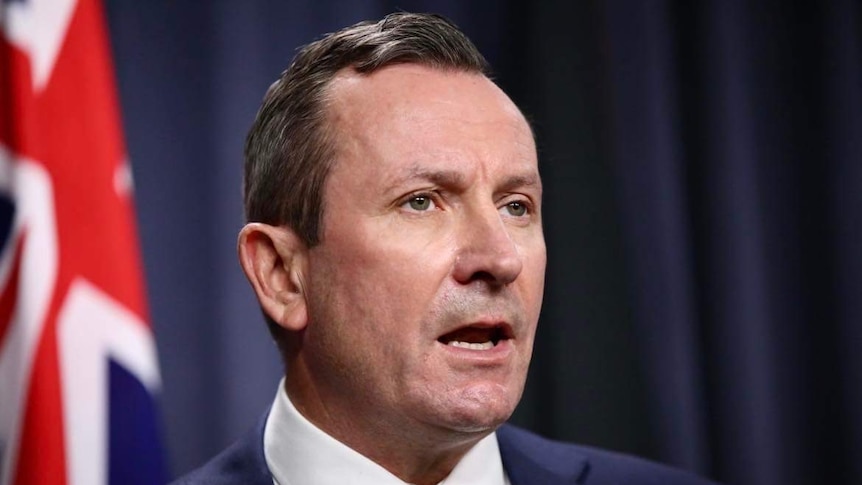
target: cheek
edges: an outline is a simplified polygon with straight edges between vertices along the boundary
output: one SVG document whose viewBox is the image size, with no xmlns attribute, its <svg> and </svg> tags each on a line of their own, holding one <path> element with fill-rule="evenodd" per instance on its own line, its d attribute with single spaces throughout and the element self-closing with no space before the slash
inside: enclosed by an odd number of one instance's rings
<svg viewBox="0 0 862 485">
<path fill-rule="evenodd" d="M 361 239 L 360 245 L 354 238 L 347 251 L 342 251 L 339 257 L 333 259 L 339 273 L 340 283 L 350 285 L 356 289 L 364 305 L 395 309 L 410 313 L 420 310 L 432 300 L 449 271 L 450 264 L 446 261 L 449 251 L 432 241 L 432 237 L 418 237 L 410 231 L 385 231 L 377 231 Z"/>
<path fill-rule="evenodd" d="M 435 261 L 428 255 L 434 253 L 416 253 L 400 245 L 382 244 L 379 236 L 375 246 L 351 244 L 349 250 L 321 252 L 313 267 L 314 283 L 312 293 L 327 295 L 325 301 L 319 302 L 327 308 L 317 308 L 317 315 L 335 321 L 345 337 L 365 346 L 377 344 L 377 351 L 390 353 L 390 346 L 404 346 L 420 332 L 441 282 L 440 271 L 435 272 L 433 268 Z"/>
<path fill-rule="evenodd" d="M 522 248 L 521 252 L 524 262 L 522 271 L 519 278 L 521 282 L 523 290 L 529 299 L 537 300 L 536 304 L 540 306 L 543 296 L 546 265 L 546 252 L 543 240 L 540 244 L 536 244 Z"/>
</svg>

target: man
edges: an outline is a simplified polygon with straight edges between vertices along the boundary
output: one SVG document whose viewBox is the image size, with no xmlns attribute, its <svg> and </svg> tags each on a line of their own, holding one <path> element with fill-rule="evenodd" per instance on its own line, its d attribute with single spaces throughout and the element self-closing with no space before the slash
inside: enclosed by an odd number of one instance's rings
<svg viewBox="0 0 862 485">
<path fill-rule="evenodd" d="M 360 23 L 306 46 L 267 93 L 246 145 L 245 200 L 248 223 L 239 233 L 238 255 L 285 361 L 286 373 L 269 413 L 252 434 L 179 483 L 194 484 L 502 484 L 622 483 L 701 484 L 701 479 L 633 458 L 549 441 L 505 424 L 522 395 L 542 299 L 546 256 L 541 217 L 542 188 L 532 132 L 518 108 L 487 76 L 487 63 L 461 31 L 439 16 L 399 13 L 375 23 Z"/>
</svg>

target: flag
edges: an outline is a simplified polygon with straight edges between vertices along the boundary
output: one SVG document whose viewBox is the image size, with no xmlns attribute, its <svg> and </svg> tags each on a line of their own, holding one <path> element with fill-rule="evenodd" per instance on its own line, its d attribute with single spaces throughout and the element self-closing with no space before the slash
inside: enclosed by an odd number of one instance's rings
<svg viewBox="0 0 862 485">
<path fill-rule="evenodd" d="M 153 333 L 148 323 L 132 199 L 132 180 L 125 154 L 104 15 L 99 0 L 0 0 L 0 248 L 0 485 L 54 485 L 153 484 L 166 482 L 154 397 L 161 387 Z"/>
</svg>

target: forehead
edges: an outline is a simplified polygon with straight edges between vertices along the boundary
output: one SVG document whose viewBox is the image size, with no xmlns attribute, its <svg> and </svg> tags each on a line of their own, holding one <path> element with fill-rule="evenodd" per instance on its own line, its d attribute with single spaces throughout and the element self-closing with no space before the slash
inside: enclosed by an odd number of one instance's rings
<svg viewBox="0 0 862 485">
<path fill-rule="evenodd" d="M 472 119 L 493 114 L 502 114 L 512 121 L 523 121 L 521 113 L 504 92 L 483 74 L 447 68 L 437 68 L 415 63 L 402 63 L 384 67 L 371 73 L 360 73 L 350 68 L 343 69 L 332 80 L 329 87 L 330 101 L 340 110 L 349 112 L 351 107 L 361 109 L 373 107 L 406 111 L 417 107 L 417 102 L 424 101 L 442 104 L 448 109 Z M 449 104 L 466 98 L 472 100 L 469 106 Z M 503 110 L 499 113 L 489 113 L 490 110 Z"/>
<path fill-rule="evenodd" d="M 386 162 L 412 170 L 430 159 L 439 164 L 461 164 L 469 160 L 536 171 L 536 153 L 532 133 L 522 114 L 510 99 L 492 82 L 482 74 L 435 68 L 414 64 L 397 64 L 366 75 L 346 69 L 336 76 L 329 88 L 328 118 L 335 131 L 335 144 L 340 155 L 361 154 L 375 164 Z"/>
</svg>

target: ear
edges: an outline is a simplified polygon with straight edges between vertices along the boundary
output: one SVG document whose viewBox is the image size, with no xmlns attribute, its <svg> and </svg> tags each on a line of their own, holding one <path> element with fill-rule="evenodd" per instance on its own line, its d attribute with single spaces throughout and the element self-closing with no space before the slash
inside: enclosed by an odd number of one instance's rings
<svg viewBox="0 0 862 485">
<path fill-rule="evenodd" d="M 260 223 L 249 223 L 243 227 L 238 236 L 238 254 L 242 268 L 253 288 L 264 312 L 278 324 L 287 330 L 298 331 L 305 328 L 308 318 L 304 278 L 307 266 L 307 247 L 291 229 Z"/>
</svg>

